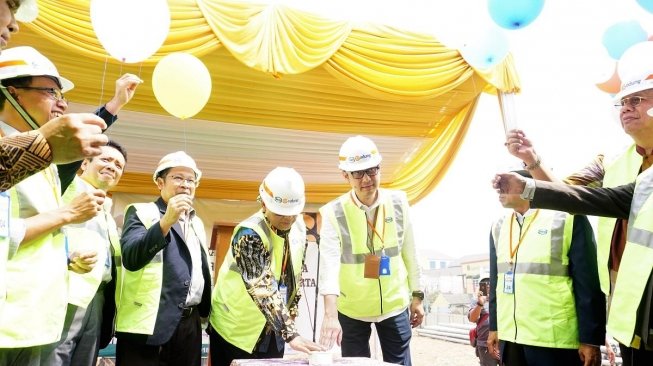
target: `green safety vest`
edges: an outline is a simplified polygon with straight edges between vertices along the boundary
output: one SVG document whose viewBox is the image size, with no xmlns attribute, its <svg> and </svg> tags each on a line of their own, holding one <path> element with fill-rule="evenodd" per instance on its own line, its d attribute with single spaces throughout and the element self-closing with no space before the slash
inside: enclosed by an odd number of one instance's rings
<svg viewBox="0 0 653 366">
<path fill-rule="evenodd" d="M 119 237 L 114 219 L 109 213 L 111 205 L 111 199 L 107 197 L 102 211 L 94 218 L 80 224 L 66 225 L 66 234 L 68 238 L 68 252 L 81 251 L 97 251 L 97 262 L 93 269 L 85 274 L 78 274 L 71 271 L 69 275 L 69 303 L 84 308 L 90 304 L 100 285 L 106 268 L 106 264 L 110 264 L 112 256 L 114 261 L 120 257 L 120 248 Z M 80 194 L 95 189 L 77 175 L 62 197 L 65 203 L 69 203 Z M 121 272 L 118 259 L 116 267 L 118 278 Z"/>
<path fill-rule="evenodd" d="M 613 160 L 604 164 L 604 169 L 605 173 L 602 186 L 605 187 L 614 187 L 630 183 L 634 181 L 639 173 L 642 162 L 642 157 L 637 152 L 634 143 L 622 154 Z M 597 240 L 597 258 L 600 282 L 602 291 L 607 295 L 610 295 L 610 285 L 609 263 L 611 243 L 616 220 L 616 218 L 598 217 Z"/>
<path fill-rule="evenodd" d="M 65 249 L 65 237 L 60 229 L 30 241 L 21 243 L 15 254 L 6 264 L 6 299 L 0 314 L 0 348 L 19 348 L 30 347 L 52 343 L 60 339 L 64 323 L 67 305 L 67 283 L 68 279 L 67 256 Z M 9 190 L 12 204 L 17 206 L 18 216 L 13 217 L 27 218 L 58 208 L 60 203 L 58 177 L 54 165 L 27 178 Z"/>
<path fill-rule="evenodd" d="M 210 320 L 212 326 L 227 342 L 251 354 L 266 323 L 265 318 L 248 292 L 243 281 L 241 270 L 237 266 L 230 245 L 219 271 L 218 280 L 213 293 Z M 266 222 L 263 213 L 260 211 L 239 224 L 234 230 L 233 238 L 240 228 L 248 228 L 254 230 L 260 237 L 266 250 L 270 252 L 271 268 L 276 282 L 280 282 L 284 249 L 284 239 L 273 232 Z M 289 235 L 290 254 L 294 273 L 296 286 L 293 293 L 288 296 L 288 305 L 292 303 L 301 284 L 301 279 L 306 242 L 306 227 L 302 216 L 298 215 L 296 221 L 292 226 Z M 274 292 L 269 295 L 274 296 L 279 292 Z"/>
<path fill-rule="evenodd" d="M 516 254 L 513 258 L 514 273 L 513 294 L 503 293 L 504 276 L 510 269 L 510 222 L 512 214 L 505 216 L 494 225 L 493 236 L 497 259 L 497 275 L 496 292 L 498 337 L 502 340 L 525 345 L 553 348 L 575 349 L 579 347 L 579 334 L 572 280 L 568 273 L 569 267 L 568 253 L 570 248 L 573 228 L 573 216 L 566 213 L 546 210 L 540 210 L 536 217 L 530 215 L 525 218 L 521 231 L 517 223 L 513 222 L 512 243 L 514 251 L 521 234 L 523 238 Z"/>
<path fill-rule="evenodd" d="M 116 305 L 117 303 L 116 331 L 120 332 L 152 335 L 156 321 L 161 293 L 163 276 L 163 250 L 160 250 L 145 267 L 136 271 L 130 271 L 124 268 L 122 269 L 121 288 L 117 290 Z M 136 214 L 147 230 L 161 219 L 159 208 L 155 202 L 149 203 L 137 203 L 126 207 L 125 212 L 133 205 L 136 209 Z M 208 259 L 208 252 L 205 241 L 206 235 L 202 221 L 195 215 L 191 221 L 190 228 L 196 232 L 200 245 Z M 120 298 L 117 297 L 120 290 Z"/>
<path fill-rule="evenodd" d="M 330 221 L 338 234 L 341 247 L 341 264 L 339 276 L 340 295 L 337 301 L 338 311 L 352 318 L 357 318 L 377 316 L 406 308 L 410 301 L 411 294 L 408 283 L 408 274 L 401 255 L 401 248 L 403 247 L 405 218 L 409 208 L 405 194 L 400 191 L 383 190 L 382 201 L 379 205 L 373 240 L 374 253 L 381 255 L 383 247 L 390 264 L 390 275 L 383 275 L 376 279 L 364 278 L 365 256 L 371 253 L 368 243 L 368 224 L 365 212 L 354 203 L 350 192 L 324 206 L 320 210 L 322 217 Z"/>
<path fill-rule="evenodd" d="M 621 343 L 639 349 L 641 336 L 637 327 L 638 309 L 642 298 L 646 292 L 646 286 L 653 267 L 653 169 L 648 169 L 638 177 L 632 201 L 628 227 L 627 240 L 617 277 L 608 318 L 608 333 Z"/>
</svg>

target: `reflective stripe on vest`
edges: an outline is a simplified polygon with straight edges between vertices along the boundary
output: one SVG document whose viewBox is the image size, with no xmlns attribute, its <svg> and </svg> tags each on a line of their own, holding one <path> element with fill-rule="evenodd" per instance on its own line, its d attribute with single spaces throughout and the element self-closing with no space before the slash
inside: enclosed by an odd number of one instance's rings
<svg viewBox="0 0 653 366">
<path fill-rule="evenodd" d="M 56 342 L 60 338 L 64 323 L 67 305 L 67 289 L 68 273 L 64 237 L 60 229 L 27 242 L 23 242 L 14 255 L 7 263 L 6 272 L 6 281 L 7 297 L 0 316 L 0 348 L 18 348 L 31 347 Z M 17 205 L 19 218 L 28 218 L 44 212 L 51 211 L 59 207 L 58 182 L 55 166 L 50 167 L 25 179 L 9 190 L 13 205 Z"/>
<path fill-rule="evenodd" d="M 234 230 L 227 253 L 219 271 L 218 282 L 213 292 L 210 320 L 212 326 L 220 335 L 232 345 L 250 353 L 254 350 L 257 341 L 266 323 L 265 318 L 246 289 L 241 273 L 236 264 L 231 245 L 235 235 L 242 228 L 248 228 L 254 230 L 261 239 L 266 250 L 270 252 L 270 265 L 276 282 L 280 280 L 283 255 L 284 239 L 273 233 L 265 221 L 263 214 L 260 210 L 254 215 L 240 223 Z M 302 214 L 298 216 L 291 229 L 289 236 L 291 257 L 296 285 L 295 292 L 289 296 L 288 304 L 292 304 L 294 298 L 301 284 L 301 279 L 306 242 L 306 229 Z M 275 296 L 277 289 L 272 289 L 265 297 Z M 260 297 L 263 287 L 249 290 L 256 292 Z"/>
<path fill-rule="evenodd" d="M 93 251 L 97 253 L 97 261 L 95 266 L 90 272 L 83 274 L 79 274 L 71 271 L 69 274 L 68 293 L 69 295 L 68 302 L 79 307 L 86 308 L 92 300 L 96 293 L 102 280 L 109 253 L 107 240 L 108 234 L 108 224 L 104 222 L 106 218 L 103 211 L 93 218 L 83 223 L 66 225 L 66 234 L 68 238 L 68 249 L 70 253 L 77 251 L 82 253 L 89 251 Z M 80 194 L 85 192 L 89 192 L 95 188 L 86 182 L 77 175 L 66 190 L 62 198 L 65 203 L 69 203 Z"/>
<path fill-rule="evenodd" d="M 163 250 L 159 250 L 147 265 L 137 271 L 130 271 L 123 268 L 122 273 L 121 299 L 117 306 L 116 325 L 116 331 L 121 332 L 152 335 L 157 317 L 162 286 L 163 270 Z M 161 215 L 158 206 L 152 201 L 151 203 L 141 203 L 130 205 L 125 208 L 125 214 L 131 206 L 135 207 L 137 216 L 144 226 L 146 230 L 160 220 Z"/>
<path fill-rule="evenodd" d="M 627 241 L 620 265 L 615 286 L 608 318 L 608 332 L 616 339 L 623 344 L 639 348 L 640 329 L 636 329 L 640 302 L 646 291 L 646 287 L 653 265 L 653 170 L 649 169 L 638 177 L 633 197 L 629 219 Z"/>
<path fill-rule="evenodd" d="M 604 187 L 614 187 L 630 183 L 635 181 L 641 167 L 642 161 L 642 156 L 637 153 L 635 144 L 633 144 L 617 158 L 604 164 L 604 175 L 602 185 Z M 609 296 L 611 286 L 610 282 L 609 265 L 611 243 L 616 220 L 615 218 L 599 217 L 597 231 L 597 261 L 602 292 Z"/>
<path fill-rule="evenodd" d="M 517 225 L 513 225 L 512 242 L 514 247 L 519 239 L 520 234 L 525 235 L 513 260 L 515 265 L 514 272 L 514 294 L 503 293 L 504 277 L 510 267 L 510 226 L 511 214 L 498 221 L 493 229 L 494 242 L 497 255 L 497 280 L 496 287 L 498 336 L 503 340 L 532 346 L 573 349 L 579 346 L 577 319 L 572 281 L 568 274 L 568 256 L 573 228 L 573 216 L 561 212 L 540 210 L 538 216 L 530 215 L 525 218 L 522 228 L 528 227 L 530 220 L 534 220 L 526 233 Z"/>
<path fill-rule="evenodd" d="M 338 300 L 338 310 L 349 317 L 358 318 L 383 315 L 407 307 L 410 300 L 407 270 L 400 254 L 404 238 L 405 212 L 408 208 L 408 203 L 404 192 L 380 189 L 381 200 L 378 210 L 379 216 L 385 212 L 385 216 L 377 219 L 375 230 L 383 237 L 383 243 L 376 234 L 372 237 L 375 253 L 380 255 L 382 247 L 390 260 L 390 275 L 381 276 L 377 279 L 364 278 L 364 257 L 371 253 L 368 244 L 368 226 L 365 211 L 354 205 L 349 192 L 321 208 L 322 217 L 331 220 L 338 233 L 341 245 L 341 266 L 339 275 L 340 293 Z"/>
<path fill-rule="evenodd" d="M 18 217 L 19 213 L 18 204 L 12 204 L 12 200 L 10 191 L 5 191 L 0 194 L 4 196 L 2 199 L 6 200 L 8 205 L 7 211 L 6 213 L 2 212 L 2 215 L 7 215 L 5 224 L 7 227 L 7 236 L 0 237 L 0 312 L 1 314 L 6 297 L 6 268 L 8 259 L 14 255 L 17 249 L 17 245 L 13 245 L 10 241 L 10 226 L 12 217 Z"/>
</svg>

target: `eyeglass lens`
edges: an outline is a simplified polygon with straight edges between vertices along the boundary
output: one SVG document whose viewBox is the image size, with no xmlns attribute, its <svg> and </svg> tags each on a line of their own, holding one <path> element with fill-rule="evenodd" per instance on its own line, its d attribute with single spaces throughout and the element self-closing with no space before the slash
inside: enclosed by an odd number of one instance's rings
<svg viewBox="0 0 653 366">
<path fill-rule="evenodd" d="M 379 166 L 375 167 L 369 168 L 365 170 L 355 171 L 351 172 L 352 177 L 356 179 L 362 179 L 364 175 L 368 175 L 370 177 L 377 175 L 380 168 Z"/>
</svg>

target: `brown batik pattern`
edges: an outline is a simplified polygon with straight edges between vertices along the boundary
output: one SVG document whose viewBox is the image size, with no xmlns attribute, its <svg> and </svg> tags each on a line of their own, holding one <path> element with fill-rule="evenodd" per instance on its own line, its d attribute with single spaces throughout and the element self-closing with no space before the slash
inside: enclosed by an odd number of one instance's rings
<svg viewBox="0 0 653 366">
<path fill-rule="evenodd" d="M 265 247 L 261 239 L 258 235 L 242 235 L 232 247 L 235 263 L 241 272 L 247 291 L 264 316 L 269 326 L 287 342 L 298 335 L 294 322 L 291 317 L 290 312 L 285 306 L 278 290 L 278 285 L 272 271 L 270 253 Z M 296 308 L 296 302 L 292 302 Z"/>
<path fill-rule="evenodd" d="M 29 176 L 49 166 L 52 160 L 52 153 L 48 144 L 44 137 L 37 131 L 32 131 L 4 137 L 0 141 L 0 191 L 5 191 Z"/>
</svg>

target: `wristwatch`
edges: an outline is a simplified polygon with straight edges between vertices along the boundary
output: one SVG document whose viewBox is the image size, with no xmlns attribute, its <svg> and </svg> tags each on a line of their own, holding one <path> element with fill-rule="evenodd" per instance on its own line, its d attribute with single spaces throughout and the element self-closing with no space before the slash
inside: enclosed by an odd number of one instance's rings
<svg viewBox="0 0 653 366">
<path fill-rule="evenodd" d="M 420 290 L 417 290 L 412 292 L 412 296 L 413 298 L 417 298 L 421 300 L 424 300 L 424 292 Z"/>
</svg>

